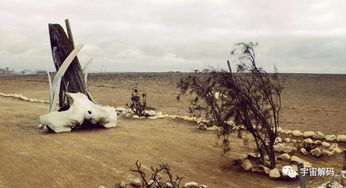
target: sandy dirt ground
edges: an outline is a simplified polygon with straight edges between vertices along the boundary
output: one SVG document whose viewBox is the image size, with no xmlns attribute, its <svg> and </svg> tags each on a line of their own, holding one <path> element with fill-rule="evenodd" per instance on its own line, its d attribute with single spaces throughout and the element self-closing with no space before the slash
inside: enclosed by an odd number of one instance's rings
<svg viewBox="0 0 346 188">
<path fill-rule="evenodd" d="M 260 174 L 252 173 L 245 173 L 232 164 L 232 159 L 253 150 L 253 146 L 248 147 L 243 145 L 241 140 L 235 139 L 231 140 L 232 152 L 227 156 L 222 156 L 222 151 L 215 133 L 198 130 L 197 126 L 184 121 L 163 119 L 157 120 L 131 120 L 119 118 L 118 127 L 110 129 L 91 129 L 59 134 L 45 133 L 37 128 L 39 115 L 46 113 L 48 109 L 48 104 L 31 103 L 9 98 L 0 97 L 0 187 L 96 187 L 101 184 L 111 188 L 117 182 L 130 179 L 135 176 L 129 169 L 134 167 L 135 160 L 140 160 L 148 171 L 150 167 L 162 162 L 170 165 L 174 173 L 184 177 L 184 181 L 195 181 L 207 185 L 212 188 L 247 187 L 298 187 L 298 181 L 286 181 L 272 180 Z M 284 81 L 283 104 L 281 124 L 282 128 L 305 130 L 319 130 L 327 134 L 346 134 L 346 75 L 319 75 L 285 74 L 280 76 Z M 179 91 L 176 87 L 176 82 L 185 74 L 181 73 L 118 73 L 114 74 L 91 75 L 88 87 L 96 101 L 101 104 L 115 106 L 121 106 L 128 103 L 132 88 L 136 87 L 141 91 L 145 91 L 148 95 L 148 104 L 158 111 L 171 114 L 187 114 L 188 97 L 183 97 L 183 101 L 177 102 L 175 98 Z M 0 77 L 0 92 L 7 93 L 18 93 L 27 97 L 48 100 L 48 85 L 46 75 L 39 76 L 10 76 Z M 331 167 L 340 172 L 342 164 L 342 156 L 340 155 L 315 159 L 297 155 L 310 162 L 316 167 Z M 316 186 L 331 177 L 309 178 L 309 185 Z M 345 144 L 340 146 L 345 149 Z"/>
</svg>

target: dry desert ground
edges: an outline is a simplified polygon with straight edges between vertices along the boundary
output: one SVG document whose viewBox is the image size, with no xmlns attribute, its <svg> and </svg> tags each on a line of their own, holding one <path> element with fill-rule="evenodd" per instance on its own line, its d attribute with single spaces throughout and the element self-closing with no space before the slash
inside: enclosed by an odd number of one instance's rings
<svg viewBox="0 0 346 188">
<path fill-rule="evenodd" d="M 46 133 L 36 127 L 39 125 L 38 117 L 48 111 L 48 104 L 33 103 L 0 96 L 0 187 L 96 187 L 100 185 L 111 187 L 117 182 L 133 178 L 136 174 L 132 173 L 128 168 L 133 168 L 137 159 L 143 163 L 145 169 L 165 162 L 171 166 L 173 173 L 184 177 L 184 182 L 193 181 L 207 185 L 211 188 L 252 187 L 296 187 L 300 184 L 295 180 L 273 180 L 261 174 L 242 171 L 239 167 L 233 165 L 232 161 L 243 153 L 251 152 L 254 148 L 243 145 L 241 140 L 234 138 L 231 142 L 232 150 L 227 156 L 223 155 L 216 134 L 212 131 L 201 131 L 196 125 L 182 120 L 162 119 L 155 120 L 145 119 L 124 119 L 119 116 L 117 128 L 108 129 L 91 129 L 59 134 Z M 286 129 L 291 129 L 321 131 L 326 134 L 346 134 L 346 75 L 290 74 L 280 74 L 284 88 L 282 96 L 283 104 L 281 115 L 281 126 Z M 179 91 L 176 87 L 177 81 L 187 73 L 170 73 L 127 73 L 91 74 L 89 78 L 88 89 L 98 103 L 112 106 L 123 106 L 130 101 L 131 88 L 137 87 L 141 91 L 145 91 L 148 96 L 147 101 L 149 105 L 166 114 L 188 114 L 188 95 L 179 102 L 175 98 Z M 0 77 L 0 93 L 17 93 L 27 97 L 48 100 L 48 84 L 46 75 L 16 76 L 5 75 Z M 342 155 L 324 156 L 320 158 L 312 158 L 297 154 L 300 157 L 310 162 L 316 167 L 326 167 L 335 168 L 335 172 L 340 172 L 342 164 Z M 314 187 L 331 178 L 331 177 L 308 178 L 309 186 Z M 346 149 L 346 144 L 339 143 L 341 149 Z"/>
</svg>

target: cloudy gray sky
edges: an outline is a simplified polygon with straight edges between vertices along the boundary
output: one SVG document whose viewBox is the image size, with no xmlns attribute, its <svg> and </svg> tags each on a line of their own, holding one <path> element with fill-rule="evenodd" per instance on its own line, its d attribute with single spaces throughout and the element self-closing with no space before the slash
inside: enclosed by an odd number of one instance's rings
<svg viewBox="0 0 346 188">
<path fill-rule="evenodd" d="M 82 64 L 92 57 L 95 61 L 89 66 L 91 71 L 106 71 L 110 72 L 129 71 L 191 71 L 195 69 L 201 69 L 211 66 L 218 68 L 225 68 L 225 63 L 235 42 L 248 41 L 255 41 L 260 44 L 256 49 L 258 64 L 271 71 L 274 64 L 280 72 L 333 73 L 346 73 L 346 2 L 342 0 L 265 0 L 116 0 L 58 0 L 54 1 L 18 0 L 0 0 L 0 67 L 7 66 L 16 69 L 43 69 L 47 67 L 53 71 L 53 67 L 48 34 L 48 23 L 57 23 L 64 24 L 64 19 L 69 17 L 76 43 L 83 43 L 84 47 L 79 55 Z"/>
</svg>

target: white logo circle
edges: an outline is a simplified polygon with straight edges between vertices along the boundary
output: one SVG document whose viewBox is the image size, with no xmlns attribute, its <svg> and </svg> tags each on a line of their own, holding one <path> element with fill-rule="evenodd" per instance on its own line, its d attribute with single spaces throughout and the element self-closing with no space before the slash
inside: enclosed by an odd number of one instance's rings
<svg viewBox="0 0 346 188">
<path fill-rule="evenodd" d="M 296 177 L 298 173 L 293 169 L 292 168 L 291 166 L 284 166 L 282 169 L 282 173 L 285 175 L 289 176 L 290 178 L 294 178 Z"/>
</svg>

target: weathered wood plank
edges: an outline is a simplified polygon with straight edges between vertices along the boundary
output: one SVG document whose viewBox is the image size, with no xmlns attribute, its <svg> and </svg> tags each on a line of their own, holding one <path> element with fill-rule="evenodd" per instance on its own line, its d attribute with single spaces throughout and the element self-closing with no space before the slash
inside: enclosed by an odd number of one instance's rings
<svg viewBox="0 0 346 188">
<path fill-rule="evenodd" d="M 78 92 L 82 93 L 88 96 L 91 101 L 91 98 L 87 92 L 83 73 L 79 61 L 76 56 L 73 61 L 67 70 L 63 77 L 61 84 L 59 96 L 59 106 L 61 107 L 65 106 L 65 101 L 64 96 L 65 98 L 65 92 L 77 93 Z M 57 71 L 64 61 L 74 48 L 70 40 L 67 36 L 63 28 L 58 24 L 49 24 L 49 33 L 50 37 L 51 49 L 55 67 Z"/>
</svg>

